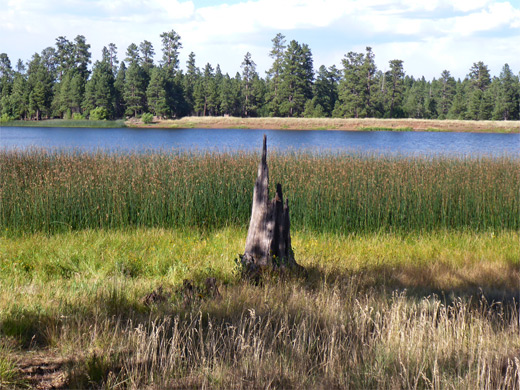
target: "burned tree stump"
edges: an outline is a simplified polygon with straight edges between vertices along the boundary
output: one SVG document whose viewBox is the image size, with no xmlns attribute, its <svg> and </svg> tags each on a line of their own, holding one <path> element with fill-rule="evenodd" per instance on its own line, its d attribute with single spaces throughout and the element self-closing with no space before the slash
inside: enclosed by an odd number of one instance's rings
<svg viewBox="0 0 520 390">
<path fill-rule="evenodd" d="M 269 201 L 269 176 L 267 162 L 267 151 L 266 136 L 264 135 L 261 161 L 258 170 L 258 174 L 254 188 L 251 218 L 246 241 L 245 252 L 241 257 L 241 263 L 244 271 L 247 275 L 255 277 L 265 270 L 280 270 L 291 269 L 302 270 L 303 268 L 296 263 L 291 243 L 288 199 L 284 204 L 281 184 L 276 185 L 276 197 Z"/>
</svg>

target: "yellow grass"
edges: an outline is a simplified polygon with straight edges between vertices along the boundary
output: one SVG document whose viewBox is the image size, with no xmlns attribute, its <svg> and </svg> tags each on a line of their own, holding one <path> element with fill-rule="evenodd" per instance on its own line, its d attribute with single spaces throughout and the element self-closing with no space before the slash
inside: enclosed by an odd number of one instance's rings
<svg viewBox="0 0 520 390">
<path fill-rule="evenodd" d="M 331 118 L 248 118 L 226 117 L 184 117 L 176 120 L 162 120 L 156 119 L 152 125 L 145 125 L 138 121 L 127 121 L 127 125 L 131 127 L 187 128 L 231 128 L 264 129 L 309 130 L 373 130 L 420 131 L 446 131 L 469 132 L 487 132 L 520 133 L 520 121 L 481 121 L 459 120 L 433 120 L 411 119 L 377 119 L 373 118 L 353 119 Z"/>
</svg>

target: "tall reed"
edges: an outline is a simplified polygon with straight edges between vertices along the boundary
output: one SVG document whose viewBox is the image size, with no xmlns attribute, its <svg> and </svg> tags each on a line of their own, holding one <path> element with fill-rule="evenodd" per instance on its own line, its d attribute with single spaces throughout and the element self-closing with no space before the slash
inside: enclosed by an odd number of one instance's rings
<svg viewBox="0 0 520 390">
<path fill-rule="evenodd" d="M 17 232 L 52 232 L 71 229 L 96 228 L 119 228 L 133 226 L 189 228 L 217 228 L 225 226 L 247 227 L 259 155 L 250 153 L 200 153 L 178 152 L 120 153 L 30 150 L 32 151 L 0 151 L 0 227 Z M 520 160 L 510 157 L 395 157 L 358 154 L 340 154 L 280 153 L 271 155 L 269 160 L 271 183 L 281 182 L 290 202 L 292 223 L 295 228 L 316 231 L 340 232 L 385 230 L 392 231 L 426 231 L 438 229 L 487 230 L 520 229 Z"/>
</svg>

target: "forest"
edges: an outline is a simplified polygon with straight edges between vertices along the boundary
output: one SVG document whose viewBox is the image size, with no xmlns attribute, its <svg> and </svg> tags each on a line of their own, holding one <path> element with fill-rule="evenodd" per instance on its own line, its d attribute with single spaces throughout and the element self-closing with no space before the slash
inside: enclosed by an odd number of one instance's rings
<svg viewBox="0 0 520 390">
<path fill-rule="evenodd" d="M 246 53 L 240 66 L 241 71 L 232 76 L 223 73 L 219 65 L 206 64 L 202 67 L 197 66 L 195 53 L 190 52 L 184 71 L 180 66 L 179 55 L 182 45 L 180 35 L 173 30 L 160 35 L 162 44 L 160 61 L 154 61 L 156 53 L 151 42 L 145 40 L 138 45 L 133 43 L 127 47 L 124 59 L 118 59 L 118 47 L 112 42 L 103 48 L 101 59 L 92 63 L 90 46 L 83 35 L 77 35 L 72 42 L 63 36 L 56 38 L 55 47 L 49 46 L 24 63 L 20 58 L 14 66 L 6 53 L 0 53 L 0 117 L 3 122 L 14 120 L 37 120 L 53 118 L 97 120 L 138 117 L 145 113 L 161 118 L 178 118 L 186 116 L 294 117 L 459 119 L 478 120 L 520 120 L 520 79 L 506 63 L 498 76 L 492 76 L 487 65 L 481 61 L 473 63 L 466 77 L 462 80 L 452 77 L 449 70 L 444 70 L 435 79 L 415 78 L 406 74 L 403 61 L 397 59 L 389 61 L 389 70 L 384 72 L 376 68 L 374 51 L 368 46 L 364 53 L 348 52 L 341 61 L 341 67 L 321 65 L 316 71 L 311 48 L 292 39 L 289 43 L 281 32 L 272 39 L 272 48 L 269 55 L 273 62 L 265 77 L 260 76 L 250 52 Z"/>
</svg>

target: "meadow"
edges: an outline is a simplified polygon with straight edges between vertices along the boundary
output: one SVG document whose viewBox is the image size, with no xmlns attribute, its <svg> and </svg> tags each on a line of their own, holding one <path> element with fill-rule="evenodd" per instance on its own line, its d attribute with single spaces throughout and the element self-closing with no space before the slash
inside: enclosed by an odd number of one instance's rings
<svg viewBox="0 0 520 390">
<path fill-rule="evenodd" d="M 296 260 L 308 270 L 306 276 L 268 275 L 258 286 L 241 279 L 236 260 L 244 246 L 259 155 L 253 154 L 203 154 L 174 152 L 117 154 L 35 150 L 0 152 L 0 387 L 153 389 L 172 388 L 313 388 L 520 389 L 520 328 L 518 303 L 520 286 L 520 160 L 509 158 L 382 157 L 367 155 L 270 154 L 268 160 L 272 183 L 281 182 L 291 207 L 292 236 Z M 204 287 L 207 277 L 216 277 L 220 294 L 213 295 Z M 183 281 L 190 280 L 196 292 L 188 301 Z"/>
<path fill-rule="evenodd" d="M 48 119 L 46 120 L 41 120 L 37 121 L 29 120 L 14 120 L 6 121 L 1 123 L 2 126 L 23 127 L 50 127 L 73 128 L 118 128 L 125 127 L 125 120 L 90 120 L 80 119 L 76 120 L 70 119 Z"/>
</svg>

